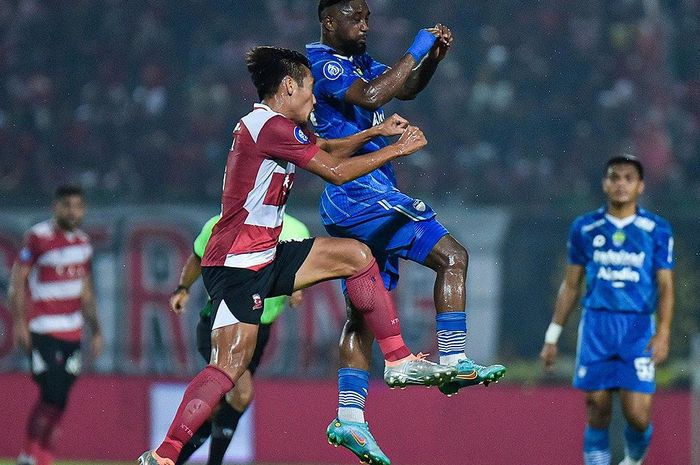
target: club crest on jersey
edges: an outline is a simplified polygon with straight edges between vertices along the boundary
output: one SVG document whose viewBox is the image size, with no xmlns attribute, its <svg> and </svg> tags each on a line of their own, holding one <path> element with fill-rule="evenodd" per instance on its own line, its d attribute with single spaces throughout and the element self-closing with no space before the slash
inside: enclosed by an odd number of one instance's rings
<svg viewBox="0 0 700 465">
<path fill-rule="evenodd" d="M 339 78 L 342 74 L 343 69 L 339 62 L 334 61 L 330 61 L 324 64 L 323 71 L 322 71 L 324 76 L 329 80 L 335 80 Z"/>
<path fill-rule="evenodd" d="M 424 202 L 422 200 L 416 199 L 415 199 L 413 203 L 413 207 L 416 211 L 420 212 L 424 212 L 426 210 L 426 206 Z"/>
<path fill-rule="evenodd" d="M 294 135 L 296 139 L 299 143 L 305 144 L 309 144 L 310 141 L 308 137 L 298 125 L 294 130 Z"/>
<path fill-rule="evenodd" d="M 259 310 L 263 309 L 263 301 L 260 295 L 256 293 L 252 295 L 253 305 L 252 309 L 255 310 Z"/>
<path fill-rule="evenodd" d="M 593 240 L 593 246 L 596 247 L 601 247 L 606 244 L 606 240 L 605 236 L 601 235 L 596 235 Z"/>
<path fill-rule="evenodd" d="M 613 234 L 612 239 L 614 245 L 619 247 L 623 244 L 626 238 L 624 231 L 620 230 L 618 230 Z"/>
</svg>

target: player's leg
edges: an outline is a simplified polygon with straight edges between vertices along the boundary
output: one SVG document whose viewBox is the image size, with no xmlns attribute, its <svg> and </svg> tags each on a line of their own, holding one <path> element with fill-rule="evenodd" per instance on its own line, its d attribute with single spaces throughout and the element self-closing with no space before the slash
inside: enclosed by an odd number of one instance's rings
<svg viewBox="0 0 700 465">
<path fill-rule="evenodd" d="M 501 365 L 483 366 L 468 358 L 465 353 L 467 328 L 466 313 L 466 280 L 469 258 L 467 250 L 445 230 L 434 218 L 416 226 L 424 230 L 409 252 L 413 256 L 413 249 L 424 250 L 429 243 L 439 238 L 422 263 L 436 272 L 436 278 L 434 286 L 434 299 L 436 311 L 436 330 L 440 363 L 456 366 L 459 372 L 457 379 L 441 387 L 441 391 L 450 396 L 463 387 L 480 384 L 487 385 L 492 382 L 496 382 L 505 375 L 506 369 Z"/>
<path fill-rule="evenodd" d="M 246 369 L 254 351 L 258 327 L 256 323 L 245 323 L 240 319 L 247 319 L 238 311 L 235 316 L 229 308 L 236 308 L 236 303 L 240 304 L 240 297 L 232 296 L 225 299 L 214 299 L 216 314 L 211 337 L 212 349 L 210 364 L 191 381 L 186 390 L 175 417 L 162 444 L 154 452 L 148 451 L 139 458 L 140 465 L 169 465 L 176 461 L 182 448 L 199 428 L 209 417 L 216 406 Z"/>
<path fill-rule="evenodd" d="M 209 363 L 211 352 L 211 329 L 212 325 L 211 314 L 211 301 L 209 300 L 205 306 L 200 312 L 200 318 L 196 327 L 196 338 L 197 350 L 202 357 L 205 363 Z M 176 461 L 176 465 L 181 465 L 187 462 L 189 459 L 206 441 L 210 437 L 212 428 L 212 418 L 206 420 L 194 434 L 190 441 L 184 445 Z"/>
<path fill-rule="evenodd" d="M 636 392 L 622 389 L 620 392 L 620 398 L 622 407 L 622 411 L 627 423 L 624 434 L 625 438 L 625 458 L 621 465 L 640 465 L 642 462 L 647 451 L 652 437 L 653 429 L 651 422 L 651 416 L 652 394 L 648 393 Z"/>
<path fill-rule="evenodd" d="M 32 370 L 33 376 L 40 389 L 40 396 L 30 415 L 27 427 L 27 440 L 23 457 L 30 457 L 36 465 L 49 465 L 53 463 L 55 446 L 57 438 L 59 424 L 66 407 L 70 391 L 80 370 L 80 358 L 79 343 L 72 343 L 58 340 L 44 335 L 32 334 Z"/>
<path fill-rule="evenodd" d="M 608 430 L 612 413 L 612 391 L 608 390 L 598 390 L 586 392 L 586 402 L 588 421 L 584 431 L 583 451 L 584 465 L 610 465 L 611 456 L 609 442 L 609 432 Z"/>
<path fill-rule="evenodd" d="M 271 329 L 271 324 L 261 324 L 258 328 L 256 346 L 247 370 L 241 376 L 233 389 L 226 394 L 225 401 L 220 403 L 220 408 L 213 418 L 212 435 L 208 465 L 222 465 L 225 453 L 231 442 L 240 420 L 252 401 L 254 396 L 253 377 L 260 363 L 269 340 Z"/>
<path fill-rule="evenodd" d="M 294 290 L 302 289 L 318 282 L 336 278 L 346 278 L 347 295 L 354 308 L 361 313 L 367 326 L 374 335 L 385 358 L 385 379 L 390 386 L 404 386 L 409 384 L 430 385 L 437 385 L 454 378 L 455 370 L 438 365 L 418 357 L 413 356 L 405 344 L 401 332 L 400 321 L 393 300 L 386 289 L 376 261 L 366 245 L 353 239 L 329 238 L 316 238 L 306 258 L 295 274 Z"/>
<path fill-rule="evenodd" d="M 371 459 L 373 463 L 384 464 L 389 463 L 389 459 L 383 452 L 370 432 L 364 417 L 365 403 L 369 387 L 369 368 L 373 338 L 372 333 L 368 330 L 360 313 L 353 308 L 348 298 L 346 298 L 348 317 L 343 329 L 340 342 L 341 367 L 338 371 L 338 404 L 337 417 L 329 425 L 327 429 L 327 436 L 329 443 L 337 446 L 341 445 L 349 449 L 364 461 Z"/>
</svg>

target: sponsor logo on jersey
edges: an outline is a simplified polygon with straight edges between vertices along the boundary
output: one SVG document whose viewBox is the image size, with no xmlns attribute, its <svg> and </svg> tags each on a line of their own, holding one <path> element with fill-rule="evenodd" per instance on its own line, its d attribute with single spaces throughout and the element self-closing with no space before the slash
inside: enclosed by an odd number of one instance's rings
<svg viewBox="0 0 700 465">
<path fill-rule="evenodd" d="M 342 74 L 343 69 L 340 63 L 335 61 L 328 61 L 324 66 L 322 71 L 324 76 L 329 80 L 335 80 L 339 78 Z"/>
<path fill-rule="evenodd" d="M 614 269 L 609 267 L 601 266 L 596 276 L 599 279 L 606 281 L 614 281 L 613 286 L 617 288 L 623 287 L 625 286 L 621 284 L 616 283 L 626 281 L 636 283 L 640 281 L 640 273 L 629 267 L 625 267 L 619 270 Z"/>
<path fill-rule="evenodd" d="M 606 239 L 604 235 L 596 235 L 593 240 L 593 246 L 596 247 L 601 247 L 606 244 Z"/>
<path fill-rule="evenodd" d="M 618 247 L 622 245 L 624 242 L 626 238 L 625 232 L 621 230 L 617 230 L 613 235 L 612 238 L 613 244 Z"/>
<path fill-rule="evenodd" d="M 609 249 L 607 250 L 595 250 L 593 256 L 593 261 L 597 264 L 607 266 L 607 265 L 622 266 L 630 266 L 638 268 L 642 268 L 643 267 L 646 255 L 645 252 L 641 252 L 637 253 L 625 251 L 618 251 Z"/>
<path fill-rule="evenodd" d="M 31 254 L 30 250 L 26 247 L 24 247 L 20 250 L 19 255 L 19 260 L 23 262 L 28 262 L 31 258 Z"/>
<path fill-rule="evenodd" d="M 382 123 L 385 119 L 384 111 L 382 110 L 378 110 L 373 113 L 373 121 L 372 125 L 375 126 Z"/>
<path fill-rule="evenodd" d="M 308 137 L 298 125 L 294 130 L 294 135 L 297 141 L 302 144 L 309 144 L 310 142 L 309 138 Z"/>
<path fill-rule="evenodd" d="M 256 293 L 252 295 L 253 305 L 252 309 L 255 310 L 259 310 L 263 309 L 263 302 L 260 295 Z"/>
<path fill-rule="evenodd" d="M 413 203 L 413 207 L 416 211 L 420 212 L 424 212 L 426 210 L 426 206 L 424 202 L 422 200 L 416 199 L 415 199 Z"/>
</svg>

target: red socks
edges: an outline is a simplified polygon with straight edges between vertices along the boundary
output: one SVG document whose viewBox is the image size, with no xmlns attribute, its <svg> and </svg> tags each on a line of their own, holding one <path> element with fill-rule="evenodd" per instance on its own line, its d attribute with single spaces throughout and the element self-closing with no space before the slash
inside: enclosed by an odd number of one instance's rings
<svg viewBox="0 0 700 465">
<path fill-rule="evenodd" d="M 213 409 L 225 394 L 233 388 L 233 382 L 224 372 L 213 366 L 209 365 L 196 376 L 187 387 L 180 405 L 165 439 L 156 452 L 159 456 L 176 462 L 181 449 L 192 437 L 194 433 L 209 417 Z"/>
<path fill-rule="evenodd" d="M 52 442 L 64 410 L 55 405 L 39 400 L 35 405 L 30 415 L 27 427 L 27 442 L 24 449 L 27 454 L 35 458 L 37 465 L 50 465 L 53 461 Z"/>
<path fill-rule="evenodd" d="M 345 280 L 349 299 L 355 308 L 362 313 L 365 321 L 377 340 L 386 361 L 397 361 L 412 354 L 406 346 L 401 335 L 400 321 L 393 300 L 384 286 L 376 261 L 373 257 L 371 262 L 366 268 Z"/>
</svg>

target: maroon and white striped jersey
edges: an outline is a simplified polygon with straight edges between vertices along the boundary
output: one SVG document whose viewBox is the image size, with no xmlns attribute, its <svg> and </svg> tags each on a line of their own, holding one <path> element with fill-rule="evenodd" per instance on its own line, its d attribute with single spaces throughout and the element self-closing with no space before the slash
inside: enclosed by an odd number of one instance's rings
<svg viewBox="0 0 700 465">
<path fill-rule="evenodd" d="M 282 227 L 282 220 L 288 195 L 294 181 L 295 165 L 304 168 L 317 153 L 316 138 L 308 129 L 297 124 L 263 104 L 255 104 L 252 112 L 242 118 L 233 132 L 233 143 L 228 155 L 222 197 L 222 216 L 213 229 L 202 259 L 202 266 L 223 266 L 259 270 L 274 260 L 276 248 Z"/>
<path fill-rule="evenodd" d="M 68 341 L 80 341 L 83 322 L 80 297 L 83 289 L 84 279 L 90 272 L 93 251 L 88 235 L 79 230 L 68 232 L 59 228 L 52 219 L 33 226 L 27 233 L 17 259 L 19 263 L 32 266 L 28 279 L 29 299 L 27 318 L 30 332 L 44 334 Z"/>
</svg>

